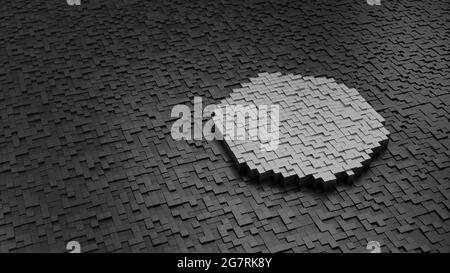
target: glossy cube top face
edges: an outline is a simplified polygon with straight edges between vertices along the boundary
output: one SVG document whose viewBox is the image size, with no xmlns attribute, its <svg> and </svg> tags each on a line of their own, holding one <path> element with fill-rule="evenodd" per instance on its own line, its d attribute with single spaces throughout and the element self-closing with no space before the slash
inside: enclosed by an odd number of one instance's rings
<svg viewBox="0 0 450 273">
<path fill-rule="evenodd" d="M 230 131 L 226 131 L 226 113 L 222 118 L 214 117 L 218 130 L 223 134 L 225 142 L 238 164 L 246 164 L 250 170 L 254 170 L 261 175 L 272 171 L 276 174 L 281 174 L 283 178 L 296 178 L 301 179 L 311 177 L 324 183 L 335 183 L 337 174 L 346 174 L 352 177 L 356 170 L 360 169 L 364 163 L 368 162 L 376 150 L 387 144 L 389 132 L 383 126 L 384 120 L 364 99 L 357 90 L 338 83 L 333 79 L 321 77 L 305 77 L 298 75 L 275 73 L 263 73 L 233 91 L 228 98 L 224 99 L 219 106 L 225 114 L 225 108 L 230 105 L 249 105 L 258 110 L 263 106 L 270 109 L 270 105 L 278 105 L 279 115 L 272 116 L 268 112 L 266 118 L 262 119 L 261 115 L 252 115 L 248 113 L 244 122 L 234 120 L 234 125 L 238 128 L 244 127 L 247 133 L 256 126 L 260 129 L 261 123 L 255 122 L 255 118 L 269 125 L 269 134 L 259 131 L 256 138 L 248 137 L 244 140 L 230 137 Z M 273 142 L 272 149 L 268 149 L 262 145 L 268 142 Z M 278 121 L 270 124 L 274 116 Z M 278 134 L 274 134 L 273 129 L 278 130 Z M 263 144 L 261 136 L 265 137 Z M 277 128 L 270 128 L 274 124 Z"/>
</svg>

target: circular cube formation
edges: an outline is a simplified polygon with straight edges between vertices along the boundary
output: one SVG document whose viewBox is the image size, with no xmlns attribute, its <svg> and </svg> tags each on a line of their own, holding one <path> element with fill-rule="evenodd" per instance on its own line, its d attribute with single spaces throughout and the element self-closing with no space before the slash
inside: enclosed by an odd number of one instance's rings
<svg viewBox="0 0 450 273">
<path fill-rule="evenodd" d="M 298 75 L 275 73 L 261 73 L 255 78 L 251 78 L 249 83 L 242 84 L 241 88 L 234 89 L 228 98 L 222 100 L 218 107 L 226 114 L 226 106 L 233 105 L 246 105 L 259 108 L 263 105 L 279 105 L 279 131 L 276 149 L 270 150 L 263 148 L 260 138 L 254 139 L 237 140 L 228 133 L 223 127 L 226 123 L 224 118 L 214 117 L 217 132 L 222 134 L 226 146 L 238 166 L 246 169 L 261 179 L 269 179 L 305 182 L 311 180 L 325 187 L 335 186 L 337 179 L 351 180 L 357 172 L 370 162 L 372 156 L 382 148 L 387 145 L 389 132 L 383 126 L 384 120 L 364 99 L 357 90 L 338 83 L 333 79 L 322 77 L 305 77 Z M 233 123 L 237 126 L 244 126 L 248 132 L 250 122 Z"/>
</svg>

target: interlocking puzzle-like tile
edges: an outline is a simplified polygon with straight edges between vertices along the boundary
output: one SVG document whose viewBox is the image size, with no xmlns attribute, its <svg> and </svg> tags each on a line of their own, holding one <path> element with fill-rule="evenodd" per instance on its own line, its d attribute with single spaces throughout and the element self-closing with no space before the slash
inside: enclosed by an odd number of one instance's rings
<svg viewBox="0 0 450 273">
<path fill-rule="evenodd" d="M 234 89 L 228 98 L 224 99 L 218 107 L 222 110 L 223 116 L 215 116 L 215 123 L 221 134 L 225 144 L 238 166 L 244 166 L 250 173 L 255 172 L 261 178 L 273 180 L 275 176 L 280 176 L 282 180 L 305 181 L 310 177 L 321 182 L 324 187 L 330 188 L 336 184 L 337 176 L 349 180 L 364 166 L 368 164 L 374 154 L 387 145 L 389 132 L 383 126 L 384 120 L 364 99 L 356 90 L 337 83 L 332 79 L 322 77 L 316 78 L 290 74 L 286 75 L 279 73 L 261 73 L 240 88 Z M 279 106 L 278 120 L 274 125 L 279 127 L 279 132 L 273 136 L 277 146 L 269 150 L 263 145 L 260 135 L 267 134 L 267 130 L 260 130 L 262 117 L 258 114 L 261 107 L 269 108 L 273 105 Z M 240 109 L 230 112 L 230 106 L 244 106 Z M 238 133 L 239 127 L 244 128 L 244 135 L 239 138 Z M 268 111 L 268 118 L 273 119 Z"/>
</svg>

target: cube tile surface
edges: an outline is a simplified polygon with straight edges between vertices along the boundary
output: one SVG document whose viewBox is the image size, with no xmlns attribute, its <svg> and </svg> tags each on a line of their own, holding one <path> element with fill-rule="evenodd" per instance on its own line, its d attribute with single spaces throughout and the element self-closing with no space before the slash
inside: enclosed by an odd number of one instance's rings
<svg viewBox="0 0 450 273">
<path fill-rule="evenodd" d="M 417 0 L 381 1 L 381 5 L 369 6 L 365 0 L 327 1 L 256 0 L 244 1 L 207 1 L 81 0 L 81 6 L 70 6 L 63 0 L 34 1 L 3 0 L 0 9 L 0 252 L 65 252 L 67 242 L 77 240 L 83 252 L 365 252 L 368 241 L 379 241 L 382 252 L 450 252 L 449 106 L 450 102 L 449 1 Z M 385 127 L 390 133 L 388 146 L 352 184 L 340 184 L 328 191 L 307 186 L 259 181 L 240 174 L 221 142 L 203 140 L 175 141 L 171 136 L 171 109 L 178 104 L 192 106 L 195 97 L 202 97 L 204 106 L 218 103 L 260 73 L 278 73 L 328 78 L 356 90 L 385 121 Z"/>
</svg>

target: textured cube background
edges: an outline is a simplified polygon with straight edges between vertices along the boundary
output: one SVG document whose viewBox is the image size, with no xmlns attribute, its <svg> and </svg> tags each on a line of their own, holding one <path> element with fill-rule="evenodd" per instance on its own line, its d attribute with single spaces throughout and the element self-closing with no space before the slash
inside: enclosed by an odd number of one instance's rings
<svg viewBox="0 0 450 273">
<path fill-rule="evenodd" d="M 67 241 L 79 240 L 83 251 L 156 252 L 218 251 L 243 252 L 366 252 L 367 241 L 380 241 L 382 252 L 450 252 L 449 94 L 449 1 L 381 1 L 381 6 L 370 6 L 363 0 L 325 1 L 154 1 L 82 0 L 81 6 L 68 6 L 65 0 L 34 1 L 2 0 L 0 11 L 0 252 L 64 251 Z M 192 104 L 194 96 L 202 96 L 204 104 L 217 103 L 242 83 L 262 72 L 278 72 L 332 78 L 358 91 L 385 120 L 391 137 L 388 147 L 352 185 L 343 184 L 328 192 L 308 187 L 285 186 L 269 182 L 261 183 L 240 175 L 218 141 L 172 141 L 170 110 L 176 104 Z"/>
</svg>

